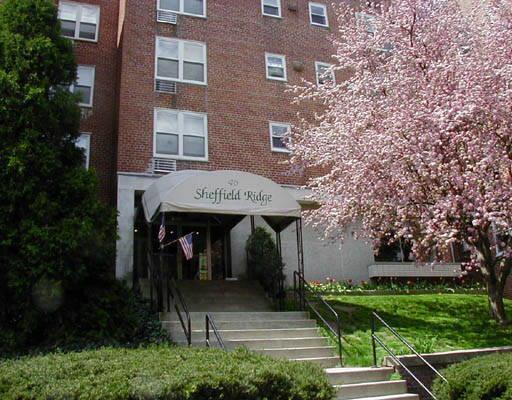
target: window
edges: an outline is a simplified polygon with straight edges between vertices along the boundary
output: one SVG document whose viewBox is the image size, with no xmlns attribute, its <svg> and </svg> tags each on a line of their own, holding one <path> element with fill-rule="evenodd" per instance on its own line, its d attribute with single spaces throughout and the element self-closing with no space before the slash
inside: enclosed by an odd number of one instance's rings
<svg viewBox="0 0 512 400">
<path fill-rule="evenodd" d="M 156 48 L 156 78 L 165 80 L 199 84 L 206 84 L 206 46 L 204 43 L 157 37 Z"/>
<path fill-rule="evenodd" d="M 315 66 L 317 83 L 318 85 L 322 85 L 328 83 L 335 83 L 335 77 L 334 72 L 329 68 L 332 68 L 332 64 L 325 63 L 321 62 L 315 62 Z"/>
<path fill-rule="evenodd" d="M 328 27 L 328 23 L 327 10 L 325 4 L 314 3 L 310 2 L 309 5 L 310 19 L 310 23 L 313 25 Z"/>
<path fill-rule="evenodd" d="M 176 159 L 190 159 L 207 161 L 208 157 L 207 128 L 207 118 L 206 114 L 166 109 L 155 109 L 155 115 L 154 156 L 173 158 Z"/>
<path fill-rule="evenodd" d="M 90 152 L 90 134 L 81 134 L 76 141 L 76 146 L 81 149 L 83 150 L 84 156 L 84 162 L 83 166 L 86 170 L 87 169 L 89 168 Z"/>
<path fill-rule="evenodd" d="M 281 16 L 281 0 L 262 0 L 262 14 L 266 16 L 276 17 L 280 18 Z"/>
<path fill-rule="evenodd" d="M 96 42 L 98 39 L 98 33 L 100 12 L 100 8 L 96 6 L 69 2 L 59 2 L 59 18 L 61 22 L 61 29 L 62 35 L 69 38 Z"/>
<path fill-rule="evenodd" d="M 265 54 L 266 62 L 266 71 L 267 79 L 287 81 L 286 66 L 286 61 L 285 56 L 281 55 L 267 53 Z"/>
<path fill-rule="evenodd" d="M 269 125 L 270 129 L 271 143 L 271 147 L 272 151 L 285 152 L 289 152 L 286 146 L 288 139 L 287 134 L 288 136 L 292 128 L 289 124 L 270 122 Z"/>
<path fill-rule="evenodd" d="M 157 0 L 158 4 L 157 5 L 158 10 L 166 11 L 170 11 L 176 13 L 194 16 L 206 17 L 206 0 Z"/>
<path fill-rule="evenodd" d="M 364 12 L 356 12 L 356 18 L 358 22 L 364 26 L 369 34 L 374 35 L 377 31 L 375 21 L 375 16 Z"/>
<path fill-rule="evenodd" d="M 94 84 L 95 76 L 95 67 L 91 66 L 77 66 L 77 80 L 75 84 L 71 85 L 70 90 L 73 93 L 79 93 L 81 98 L 80 99 L 79 105 L 85 107 L 92 107 L 93 105 Z"/>
</svg>

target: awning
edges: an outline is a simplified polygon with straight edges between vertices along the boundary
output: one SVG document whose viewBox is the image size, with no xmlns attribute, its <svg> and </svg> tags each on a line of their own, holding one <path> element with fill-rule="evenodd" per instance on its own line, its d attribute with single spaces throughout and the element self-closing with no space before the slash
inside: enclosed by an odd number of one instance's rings
<svg viewBox="0 0 512 400">
<path fill-rule="evenodd" d="M 278 231 L 291 222 L 301 216 L 301 206 L 289 192 L 271 180 L 251 173 L 230 170 L 212 171 L 184 170 L 166 175 L 158 179 L 143 195 L 142 202 L 146 219 L 149 223 L 154 220 L 160 212 L 223 214 L 238 215 L 262 216 Z"/>
</svg>

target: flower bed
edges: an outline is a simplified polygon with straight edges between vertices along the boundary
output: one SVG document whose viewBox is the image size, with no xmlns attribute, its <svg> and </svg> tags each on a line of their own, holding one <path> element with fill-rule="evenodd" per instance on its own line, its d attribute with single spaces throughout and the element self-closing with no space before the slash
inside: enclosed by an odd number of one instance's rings
<svg viewBox="0 0 512 400">
<path fill-rule="evenodd" d="M 426 280 L 427 279 L 383 279 L 372 281 L 364 281 L 360 283 L 355 283 L 351 280 L 343 281 L 337 281 L 333 278 L 327 277 L 325 282 L 315 281 L 308 282 L 315 292 L 327 295 L 337 295 L 341 294 L 354 295 L 375 295 L 398 294 L 420 294 L 443 293 L 472 294 L 481 294 L 485 293 L 485 288 L 481 282 L 468 282 L 460 278 L 452 279 Z"/>
</svg>

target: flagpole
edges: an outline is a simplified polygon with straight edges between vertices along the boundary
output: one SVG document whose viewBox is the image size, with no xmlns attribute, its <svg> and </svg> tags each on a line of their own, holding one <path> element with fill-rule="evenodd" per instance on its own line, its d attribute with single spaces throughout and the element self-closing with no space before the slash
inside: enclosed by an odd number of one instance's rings
<svg viewBox="0 0 512 400">
<path fill-rule="evenodd" d="M 182 236 L 179 238 L 168 243 L 164 244 L 161 245 L 161 249 L 163 249 L 168 246 L 169 246 L 177 242 L 182 238 L 187 236 L 191 234 L 194 235 L 199 235 L 199 232 L 191 232 L 187 234 Z"/>
</svg>

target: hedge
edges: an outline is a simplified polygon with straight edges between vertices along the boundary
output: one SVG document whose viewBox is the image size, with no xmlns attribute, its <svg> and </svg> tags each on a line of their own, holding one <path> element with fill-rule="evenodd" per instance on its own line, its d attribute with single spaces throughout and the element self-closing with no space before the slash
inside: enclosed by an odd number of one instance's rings
<svg viewBox="0 0 512 400">
<path fill-rule="evenodd" d="M 321 369 L 313 364 L 274 360 L 242 349 L 230 353 L 215 349 L 183 348 L 161 345 L 142 349 L 122 349 L 106 348 L 82 352 L 53 354 L 31 358 L 27 357 L 16 360 L 6 360 L 0 363 L 0 398 L 4 400 L 108 400 L 161 400 L 203 400 L 212 399 L 235 400 L 327 400 L 333 398 L 334 392 Z"/>
<path fill-rule="evenodd" d="M 449 383 L 446 384 L 437 379 L 434 384 L 434 394 L 441 400 L 512 400 L 512 354 L 502 354 L 481 357 L 450 366 L 443 373 Z"/>
</svg>

